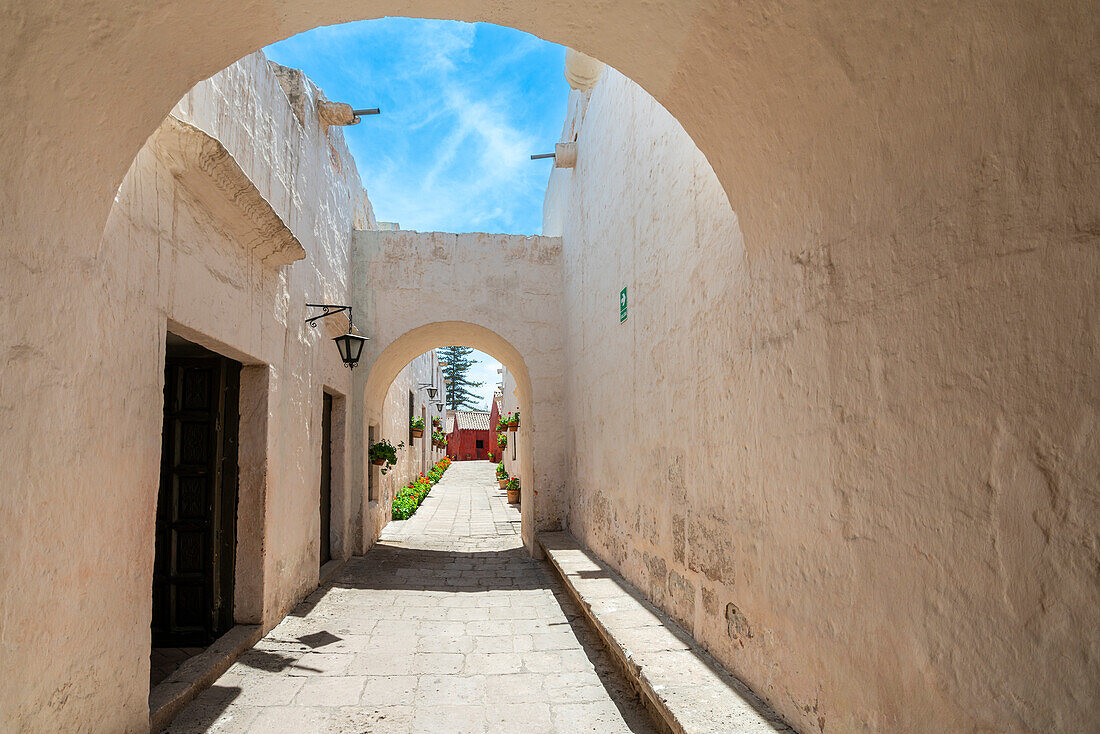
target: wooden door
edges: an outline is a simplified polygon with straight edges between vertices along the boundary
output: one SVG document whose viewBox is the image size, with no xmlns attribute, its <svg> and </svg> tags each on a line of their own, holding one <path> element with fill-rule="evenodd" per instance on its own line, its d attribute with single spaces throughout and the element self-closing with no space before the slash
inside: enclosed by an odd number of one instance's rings
<svg viewBox="0 0 1100 734">
<path fill-rule="evenodd" d="M 161 473 L 157 510 L 152 629 L 154 646 L 196 646 L 208 644 L 233 625 L 233 585 L 237 492 L 237 460 L 239 364 L 208 351 L 209 356 L 175 356 L 170 352 L 166 357 Z"/>
<path fill-rule="evenodd" d="M 320 562 L 322 566 L 331 559 L 330 525 L 331 521 L 331 490 L 332 456 L 331 448 L 332 434 L 332 408 L 333 400 L 331 395 L 323 392 L 322 428 L 321 435 L 321 469 L 320 492 Z"/>
</svg>

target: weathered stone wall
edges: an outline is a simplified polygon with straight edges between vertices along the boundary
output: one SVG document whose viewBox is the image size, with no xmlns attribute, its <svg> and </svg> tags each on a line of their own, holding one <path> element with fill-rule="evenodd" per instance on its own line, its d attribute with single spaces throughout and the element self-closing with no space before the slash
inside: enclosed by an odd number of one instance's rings
<svg viewBox="0 0 1100 734">
<path fill-rule="evenodd" d="M 981 215 L 966 235 L 926 221 L 956 243 L 956 249 L 910 250 L 890 237 L 863 237 L 821 248 L 749 248 L 710 165 L 674 119 L 638 86 L 610 70 L 589 96 L 574 91 L 563 139 L 578 138 L 577 168 L 554 170 L 546 200 L 546 233 L 562 235 L 564 272 L 569 529 L 666 610 L 802 731 L 1086 731 L 1099 719 L 1100 629 L 1092 621 L 1100 604 L 1097 557 L 1100 380 L 1096 378 L 1099 253 L 1094 245 L 1053 232 L 1023 241 L 1001 241 L 995 226 Z M 619 324 L 618 294 L 629 286 L 629 320 Z M 972 205 L 990 215 L 1000 207 L 979 193 Z M 991 180 L 1004 175 L 995 159 L 986 161 Z"/>
</svg>

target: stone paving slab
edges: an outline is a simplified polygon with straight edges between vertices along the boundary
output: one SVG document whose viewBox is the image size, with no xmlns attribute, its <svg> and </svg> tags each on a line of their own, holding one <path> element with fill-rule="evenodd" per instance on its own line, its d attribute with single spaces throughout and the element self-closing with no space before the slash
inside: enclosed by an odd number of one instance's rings
<svg viewBox="0 0 1100 734">
<path fill-rule="evenodd" d="M 746 686 L 727 671 L 673 621 L 645 600 L 639 591 L 590 553 L 566 532 L 540 534 L 538 539 L 547 557 L 571 595 L 629 678 L 646 696 L 651 709 L 657 713 L 670 730 L 679 734 L 768 734 L 794 731 Z"/>
<path fill-rule="evenodd" d="M 455 462 L 411 520 L 389 525 L 381 541 L 364 556 L 352 559 L 247 652 L 174 720 L 169 732 L 387 734 L 469 733 L 656 734 L 661 731 L 546 563 L 534 560 L 524 550 L 518 530 L 509 520 L 499 534 L 470 535 L 477 524 L 458 516 L 499 511 L 518 522 L 518 509 L 508 506 L 488 462 Z"/>
</svg>

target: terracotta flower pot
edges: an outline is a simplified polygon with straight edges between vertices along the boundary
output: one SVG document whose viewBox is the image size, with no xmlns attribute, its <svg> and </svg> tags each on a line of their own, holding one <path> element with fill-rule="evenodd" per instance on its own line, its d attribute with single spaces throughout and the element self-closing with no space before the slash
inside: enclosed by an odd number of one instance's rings
<svg viewBox="0 0 1100 734">
<path fill-rule="evenodd" d="M 508 480 L 504 479 L 499 479 L 498 482 L 500 489 L 505 489 L 507 484 Z"/>
<path fill-rule="evenodd" d="M 510 432 L 514 432 L 518 430 L 518 425 L 509 425 L 508 427 L 508 431 Z"/>
<path fill-rule="evenodd" d="M 378 466 L 382 466 L 386 464 L 386 458 L 379 458 L 377 459 L 372 459 L 371 462 L 374 465 Z"/>
<path fill-rule="evenodd" d="M 507 499 L 508 503 L 512 504 L 516 504 L 520 503 L 521 494 L 521 490 L 513 490 L 509 489 L 507 492 Z"/>
<path fill-rule="evenodd" d="M 422 437 L 424 433 L 424 429 L 411 429 L 411 434 L 412 438 L 417 439 Z"/>
</svg>

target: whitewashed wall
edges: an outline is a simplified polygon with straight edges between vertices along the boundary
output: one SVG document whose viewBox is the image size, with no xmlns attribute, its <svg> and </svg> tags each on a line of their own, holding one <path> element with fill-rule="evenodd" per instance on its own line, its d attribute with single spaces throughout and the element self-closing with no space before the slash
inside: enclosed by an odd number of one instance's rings
<svg viewBox="0 0 1100 734">
<path fill-rule="evenodd" d="M 503 397 L 501 415 L 506 416 L 510 413 L 514 414 L 521 409 L 517 393 L 517 385 L 515 377 L 506 367 L 502 366 L 501 375 L 502 393 Z M 506 432 L 509 442 L 507 448 L 503 451 L 504 465 L 510 476 L 522 476 L 522 461 L 520 453 L 514 449 L 519 431 L 516 432 Z M 521 424 L 524 417 L 521 412 Z M 497 426 L 490 427 L 495 431 Z"/>
<path fill-rule="evenodd" d="M 370 481 L 376 489 L 376 499 L 367 503 L 368 542 L 374 542 L 390 519 L 391 506 L 394 493 L 442 458 L 445 452 L 431 447 L 431 418 L 442 417 L 443 411 L 436 411 L 434 401 L 428 400 L 426 392 L 419 389 L 419 385 L 434 384 L 442 390 L 443 376 L 434 351 L 420 355 L 401 371 L 387 391 L 378 428 L 378 439 L 386 438 L 395 446 L 403 442 L 406 446 L 398 451 L 398 463 L 383 476 L 379 467 L 369 466 L 372 476 Z M 414 415 L 427 415 L 424 437 L 409 443 L 408 418 L 408 394 L 414 392 Z"/>
<path fill-rule="evenodd" d="M 966 248 L 900 251 L 887 235 L 834 241 L 818 249 L 748 248 L 716 176 L 679 124 L 638 86 L 610 69 L 591 93 L 573 93 L 562 139 L 578 141 L 577 168 L 554 170 L 546 197 L 545 232 L 563 240 L 569 529 L 665 609 L 802 731 L 1046 731 L 1080 729 L 1097 681 L 1100 628 L 1091 622 L 1100 603 L 1095 547 L 1098 426 L 1095 348 L 1096 259 L 1052 233 L 1024 249 L 970 254 Z M 628 286 L 629 319 L 620 325 L 618 295 Z"/>
<path fill-rule="evenodd" d="M 255 53 L 198 85 L 173 110 L 173 117 L 219 141 L 239 169 L 271 207 L 267 216 L 281 221 L 305 250 L 306 259 L 280 267 L 263 262 L 251 234 L 241 233 L 234 201 L 201 199 L 172 174 L 154 138 L 139 154 L 122 183 L 95 258 L 111 287 L 102 306 L 102 333 L 81 335 L 110 345 L 108 362 L 73 363 L 74 369 L 99 373 L 103 395 L 124 391 L 127 399 L 100 410 L 92 400 L 74 409 L 94 412 L 96 430 L 125 433 L 124 450 L 118 453 L 83 450 L 71 462 L 80 469 L 74 480 L 94 482 L 80 501 L 87 511 L 69 516 L 60 544 L 47 555 L 62 554 L 81 577 L 79 601 L 59 597 L 38 607 L 33 628 L 5 629 L 5 660 L 16 666 L 55 652 L 58 668 L 43 673 L 44 682 L 78 679 L 111 705 L 102 709 L 102 719 L 81 722 L 88 730 L 124 731 L 147 719 L 149 648 L 155 507 L 159 481 L 166 330 L 173 332 L 243 363 L 241 415 L 241 499 L 236 620 L 272 626 L 318 582 L 321 392 L 347 397 L 351 381 L 330 338 L 343 324 L 308 328 L 306 302 L 346 303 L 348 296 L 348 246 L 352 226 L 373 227 L 373 216 L 338 127 L 321 132 L 311 105 L 296 115 L 271 64 Z M 348 556 L 355 547 L 358 528 L 356 498 L 346 481 L 346 444 L 334 450 L 333 556 Z M 36 563 L 4 574 L 6 581 L 25 589 L 54 587 Z M 64 640 L 64 651 L 52 649 L 50 640 Z"/>
</svg>

